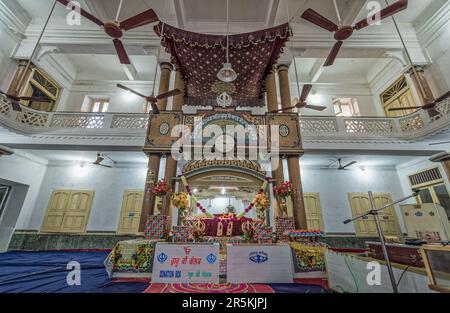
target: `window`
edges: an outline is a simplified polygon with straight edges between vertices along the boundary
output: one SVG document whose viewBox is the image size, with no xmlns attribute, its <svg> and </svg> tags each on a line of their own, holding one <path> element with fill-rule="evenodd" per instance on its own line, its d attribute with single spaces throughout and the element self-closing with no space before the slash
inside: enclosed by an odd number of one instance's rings
<svg viewBox="0 0 450 313">
<path fill-rule="evenodd" d="M 92 108 L 91 107 L 91 112 L 98 113 L 104 113 L 108 111 L 109 105 L 109 99 L 93 99 Z"/>
<path fill-rule="evenodd" d="M 0 185 L 0 219 L 1 217 L 6 206 L 6 205 L 11 188 L 10 186 L 2 185 Z"/>
<path fill-rule="evenodd" d="M 333 103 L 336 116 L 341 117 L 347 117 L 360 116 L 360 112 L 358 102 L 359 101 L 355 98 L 335 98 L 334 100 L 333 98 Z"/>
<path fill-rule="evenodd" d="M 416 174 L 409 176 L 410 183 L 412 188 L 416 188 L 420 189 L 419 195 L 418 195 L 416 200 L 420 203 L 436 203 L 441 205 L 446 211 L 449 218 L 450 218 L 450 196 L 448 192 L 441 174 L 440 173 L 439 168 L 433 168 L 428 170 L 422 171 Z"/>
<path fill-rule="evenodd" d="M 403 108 L 412 107 L 416 106 L 413 95 L 410 89 L 405 76 L 402 76 L 393 84 L 380 95 L 381 100 L 385 113 L 387 117 L 395 117 L 408 115 L 414 113 L 418 109 L 409 109 L 394 111 L 390 111 L 390 109 L 397 108 Z"/>
</svg>

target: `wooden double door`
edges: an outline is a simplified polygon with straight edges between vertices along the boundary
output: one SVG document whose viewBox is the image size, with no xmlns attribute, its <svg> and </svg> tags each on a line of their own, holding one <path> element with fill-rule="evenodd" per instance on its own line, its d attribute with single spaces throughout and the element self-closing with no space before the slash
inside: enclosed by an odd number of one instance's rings
<svg viewBox="0 0 450 313">
<path fill-rule="evenodd" d="M 399 236 L 402 234 L 394 207 L 390 207 L 380 212 L 379 216 L 381 225 L 384 235 L 391 236 Z M 371 207 L 369 197 L 367 193 L 349 193 L 349 200 L 353 216 L 354 217 L 361 215 L 371 210 Z M 355 222 L 356 236 L 363 237 L 377 237 L 378 235 L 375 222 L 373 216 L 369 215 L 365 219 L 361 219 Z M 378 193 L 374 195 L 375 204 L 378 209 L 388 204 L 393 202 L 390 194 Z"/>
<path fill-rule="evenodd" d="M 41 228 L 41 232 L 62 233 L 85 233 L 89 217 L 95 192 L 86 190 L 54 190 L 51 196 L 48 207 L 45 219 Z"/>
</svg>

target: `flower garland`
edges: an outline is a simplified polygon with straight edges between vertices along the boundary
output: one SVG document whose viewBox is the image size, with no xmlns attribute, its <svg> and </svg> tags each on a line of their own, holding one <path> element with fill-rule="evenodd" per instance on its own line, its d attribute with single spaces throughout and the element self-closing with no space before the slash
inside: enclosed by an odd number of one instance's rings
<svg viewBox="0 0 450 313">
<path fill-rule="evenodd" d="M 270 177 L 266 177 L 264 182 L 258 193 L 253 200 L 245 210 L 237 216 L 237 218 L 241 218 L 243 217 L 252 210 L 255 206 L 256 205 L 262 204 L 263 203 L 259 201 L 262 199 L 261 196 L 264 195 L 265 191 L 266 190 L 268 185 L 271 180 L 271 178 Z"/>
<path fill-rule="evenodd" d="M 196 203 L 196 207 L 202 212 L 207 215 L 207 217 L 211 218 L 215 217 L 213 215 L 209 213 L 199 201 L 193 193 L 190 186 L 189 185 L 185 176 L 181 176 L 181 181 L 185 187 L 186 190 L 188 194 L 191 198 L 194 204 L 195 203 Z"/>
<path fill-rule="evenodd" d="M 266 177 L 263 184 L 258 193 L 253 200 L 245 210 L 236 217 L 238 219 L 242 218 L 248 213 L 257 205 L 264 204 L 266 210 L 270 206 L 270 202 L 266 201 L 259 201 L 262 199 L 261 195 L 265 197 L 264 194 L 271 179 L 270 177 Z M 209 213 L 206 209 L 199 201 L 193 193 L 191 188 L 188 183 L 186 178 L 184 175 L 180 177 L 181 181 L 185 188 L 188 194 L 201 212 L 207 215 L 207 217 L 211 218 L 215 217 Z"/>
<path fill-rule="evenodd" d="M 159 197 L 162 197 L 167 195 L 167 194 L 172 192 L 172 190 L 165 180 L 163 179 L 159 181 L 151 188 L 152 193 Z"/>
</svg>

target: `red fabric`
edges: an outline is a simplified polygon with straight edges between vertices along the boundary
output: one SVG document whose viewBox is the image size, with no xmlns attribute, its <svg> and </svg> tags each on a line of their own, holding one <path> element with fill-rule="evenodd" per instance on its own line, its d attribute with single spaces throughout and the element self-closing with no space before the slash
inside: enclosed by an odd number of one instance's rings
<svg viewBox="0 0 450 313">
<path fill-rule="evenodd" d="M 224 84 L 218 80 L 217 74 L 226 61 L 226 51 L 227 41 L 226 36 L 200 34 L 178 29 L 162 22 L 154 27 L 156 33 L 162 37 L 162 44 L 171 55 L 172 62 L 181 73 L 185 81 L 186 96 L 185 103 L 189 105 L 217 106 L 216 100 L 225 90 L 234 100 L 232 106 L 264 106 L 263 90 L 265 79 L 272 71 L 274 65 L 283 51 L 283 47 L 291 35 L 291 31 L 288 24 L 284 24 L 277 27 L 250 33 L 229 36 L 230 50 L 230 62 L 239 77 L 232 83 Z"/>
<path fill-rule="evenodd" d="M 300 278 L 298 279 L 294 279 L 294 282 L 297 284 L 312 285 L 319 286 L 327 290 L 329 290 L 329 288 L 328 279 L 320 278 Z"/>
</svg>

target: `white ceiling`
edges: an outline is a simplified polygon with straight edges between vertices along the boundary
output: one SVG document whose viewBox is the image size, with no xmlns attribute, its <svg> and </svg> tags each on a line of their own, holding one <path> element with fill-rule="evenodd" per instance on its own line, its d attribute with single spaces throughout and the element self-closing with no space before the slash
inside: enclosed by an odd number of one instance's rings
<svg viewBox="0 0 450 313">
<path fill-rule="evenodd" d="M 116 162 L 133 163 L 141 164 L 142 163 L 147 163 L 148 160 L 146 156 L 143 152 L 134 152 L 130 151 L 122 152 L 117 151 L 111 152 L 97 151 L 80 151 L 58 150 L 24 150 L 24 152 L 29 153 L 45 160 L 52 162 L 71 162 L 90 163 L 94 162 L 97 158 L 97 153 L 100 152 L 106 154 L 110 157 Z"/>
<path fill-rule="evenodd" d="M 337 23 L 337 17 L 332 0 L 230 0 L 231 22 L 231 30 L 251 31 L 286 22 L 288 17 L 294 17 L 294 23 L 298 23 L 302 27 L 321 35 L 327 32 L 300 18 L 302 12 L 308 8 L 312 8 Z M 127 0 L 122 7 L 121 20 L 153 7 L 162 20 L 177 26 L 181 23 L 186 29 L 206 33 L 225 33 L 226 1 L 222 0 Z M 127 80 L 128 78 L 117 58 L 112 44 L 106 39 L 97 45 L 64 43 L 57 46 L 76 70 L 76 80 Z M 345 44 L 334 66 L 325 69 L 317 82 L 330 83 L 338 82 L 347 83 L 367 82 L 367 75 L 385 51 L 381 49 L 351 49 Z M 148 56 L 142 44 L 126 42 L 135 38 L 126 35 L 123 42 L 137 72 L 135 79 L 139 81 L 153 81 L 155 61 L 154 56 Z M 329 48 L 309 49 L 298 60 L 300 75 L 299 79 L 303 82 L 309 82 L 311 72 L 318 62 L 323 62 L 331 48 L 331 42 Z M 105 21 L 114 19 L 120 0 L 78 0 L 83 7 Z M 359 20 L 365 18 L 368 12 L 365 8 L 366 0 L 337 0 L 343 19 Z M 397 15 L 399 21 L 413 23 L 429 9 L 432 2 L 440 2 L 444 0 L 409 0 L 409 8 Z M 17 0 L 30 16 L 43 19 L 48 13 L 53 2 L 48 0 Z M 68 11 L 58 3 L 54 16 L 63 18 Z M 142 30 L 152 31 L 150 25 Z M 291 68 L 291 79 L 296 79 Z"/>
</svg>

